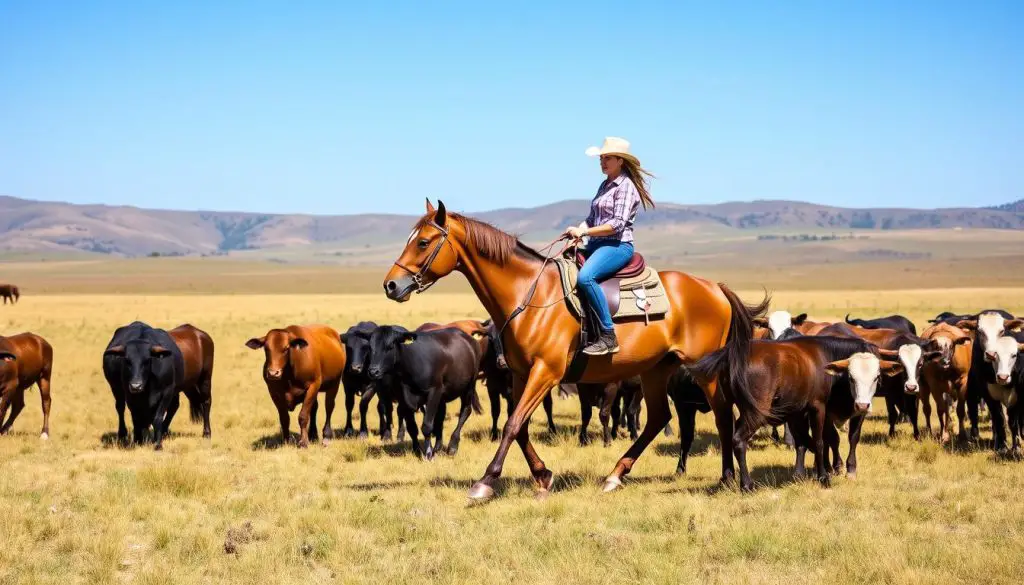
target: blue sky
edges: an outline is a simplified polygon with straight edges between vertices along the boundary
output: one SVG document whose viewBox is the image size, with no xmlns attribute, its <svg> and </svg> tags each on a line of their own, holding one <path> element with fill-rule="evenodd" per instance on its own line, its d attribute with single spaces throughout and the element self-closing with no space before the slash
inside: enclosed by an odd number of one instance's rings
<svg viewBox="0 0 1024 585">
<path fill-rule="evenodd" d="M 976 206 L 1024 198 L 1024 2 L 636 2 L 539 3 L 313 2 L 47 2 L 0 0 L 0 193 L 28 198 L 169 208 L 321 213 L 420 212 L 424 196 L 441 197 L 453 208 L 471 211 L 590 197 L 602 176 L 583 150 L 608 135 L 628 137 L 644 164 L 660 176 L 653 189 L 655 200 L 696 203 L 759 199 L 790 199 L 849 206 Z"/>
</svg>

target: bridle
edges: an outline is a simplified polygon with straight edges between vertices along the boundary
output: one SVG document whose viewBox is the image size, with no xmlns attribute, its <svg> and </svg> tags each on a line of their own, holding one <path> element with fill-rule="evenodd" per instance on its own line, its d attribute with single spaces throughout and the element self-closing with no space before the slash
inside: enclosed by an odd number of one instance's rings
<svg viewBox="0 0 1024 585">
<path fill-rule="evenodd" d="M 426 225 L 433 227 L 441 233 L 441 237 L 429 255 L 419 271 L 415 271 L 396 261 L 393 265 L 411 274 L 413 282 L 416 286 L 416 292 L 421 293 L 427 290 L 436 283 L 436 279 L 428 282 L 424 280 L 424 276 L 430 269 L 433 263 L 436 259 L 446 242 L 455 254 L 455 250 L 449 239 L 449 230 L 431 219 Z"/>
</svg>

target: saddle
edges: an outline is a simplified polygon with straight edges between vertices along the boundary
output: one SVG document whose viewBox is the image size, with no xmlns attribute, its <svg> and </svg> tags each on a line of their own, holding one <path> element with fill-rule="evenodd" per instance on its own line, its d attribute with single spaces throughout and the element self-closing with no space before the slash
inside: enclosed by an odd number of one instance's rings
<svg viewBox="0 0 1024 585">
<path fill-rule="evenodd" d="M 661 317 L 669 311 L 668 299 L 657 271 L 647 265 L 641 254 L 634 254 L 628 264 L 611 277 L 598 283 L 604 293 L 613 320 L 642 317 L 648 324 L 652 317 Z M 589 316 L 584 313 L 583 307 L 575 287 L 579 271 L 585 261 L 581 254 L 574 256 L 555 258 L 555 262 L 559 269 L 563 287 L 570 309 L 577 318 L 585 321 Z"/>
</svg>

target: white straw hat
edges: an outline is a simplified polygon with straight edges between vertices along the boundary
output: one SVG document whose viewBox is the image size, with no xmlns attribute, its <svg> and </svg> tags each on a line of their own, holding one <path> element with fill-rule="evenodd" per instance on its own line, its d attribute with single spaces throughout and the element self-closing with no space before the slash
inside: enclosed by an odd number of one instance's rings
<svg viewBox="0 0 1024 585">
<path fill-rule="evenodd" d="M 617 137 L 606 137 L 601 147 L 592 146 L 585 151 L 586 155 L 591 157 L 609 154 L 629 159 L 636 163 L 640 162 L 630 151 L 630 144 L 627 140 Z"/>
</svg>

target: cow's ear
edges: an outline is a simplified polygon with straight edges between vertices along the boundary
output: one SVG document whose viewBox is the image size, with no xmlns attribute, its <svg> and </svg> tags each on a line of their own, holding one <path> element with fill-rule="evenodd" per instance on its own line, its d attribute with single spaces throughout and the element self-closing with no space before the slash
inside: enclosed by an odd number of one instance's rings
<svg viewBox="0 0 1024 585">
<path fill-rule="evenodd" d="M 923 357 L 923 361 L 935 361 L 941 359 L 944 354 L 940 351 L 930 351 L 925 353 Z"/>
<path fill-rule="evenodd" d="M 973 331 L 977 330 L 978 322 L 977 320 L 960 320 L 955 326 L 961 329 L 968 331 Z"/>
<path fill-rule="evenodd" d="M 0 361 L 5 362 L 12 362 L 16 361 L 17 357 L 13 354 L 8 352 L 0 352 Z"/>
<path fill-rule="evenodd" d="M 447 221 L 447 213 L 445 205 L 443 201 L 439 200 L 438 207 L 434 218 L 434 222 L 439 226 L 443 228 L 446 227 Z"/>
<path fill-rule="evenodd" d="M 849 359 L 832 362 L 825 366 L 825 372 L 836 377 L 843 374 L 849 369 Z"/>
<path fill-rule="evenodd" d="M 266 336 L 258 338 L 252 338 L 246 342 L 246 346 L 254 350 L 263 348 L 265 344 L 266 340 Z"/>
<path fill-rule="evenodd" d="M 405 345 L 411 344 L 415 342 L 417 338 L 417 333 L 413 332 L 406 332 L 401 335 L 399 339 L 399 343 Z"/>
<path fill-rule="evenodd" d="M 919 344 L 923 349 L 931 351 L 940 350 L 941 347 L 937 339 L 930 339 L 926 340 L 922 340 Z"/>
<path fill-rule="evenodd" d="M 904 368 L 902 364 L 898 362 L 884 360 L 880 362 L 880 370 L 885 375 L 891 377 L 903 372 Z"/>
<path fill-rule="evenodd" d="M 898 350 L 880 349 L 878 351 L 879 356 L 883 358 L 898 358 L 899 354 Z"/>
<path fill-rule="evenodd" d="M 344 333 L 339 336 L 339 337 L 342 344 L 346 344 L 348 340 L 349 336 L 348 333 Z"/>
<path fill-rule="evenodd" d="M 956 345 L 964 345 L 972 342 L 973 341 L 970 336 L 965 336 L 954 340 L 953 344 Z"/>
<path fill-rule="evenodd" d="M 802 313 L 794 317 L 791 318 L 791 325 L 801 325 L 807 320 L 808 316 L 806 313 Z"/>
<path fill-rule="evenodd" d="M 125 356 L 125 347 L 122 345 L 116 345 L 118 346 L 113 346 L 106 349 L 103 355 L 120 356 Z"/>
<path fill-rule="evenodd" d="M 426 198 L 426 212 L 427 214 L 431 214 L 435 212 L 436 210 L 435 208 L 429 199 L 430 198 Z"/>
<path fill-rule="evenodd" d="M 289 347 L 294 348 L 300 349 L 308 347 L 308 343 L 305 339 L 301 338 L 294 338 L 289 341 Z"/>
<path fill-rule="evenodd" d="M 170 350 L 162 346 L 158 345 L 153 345 L 155 346 L 151 346 L 150 351 L 151 356 L 156 357 L 168 357 L 172 354 Z"/>
<path fill-rule="evenodd" d="M 1024 324 L 1024 320 L 1018 319 L 1014 319 L 1005 322 L 1004 327 L 1006 331 L 1019 331 Z"/>
<path fill-rule="evenodd" d="M 765 328 L 769 326 L 768 319 L 759 317 L 753 319 L 752 322 L 754 326 Z"/>
</svg>

